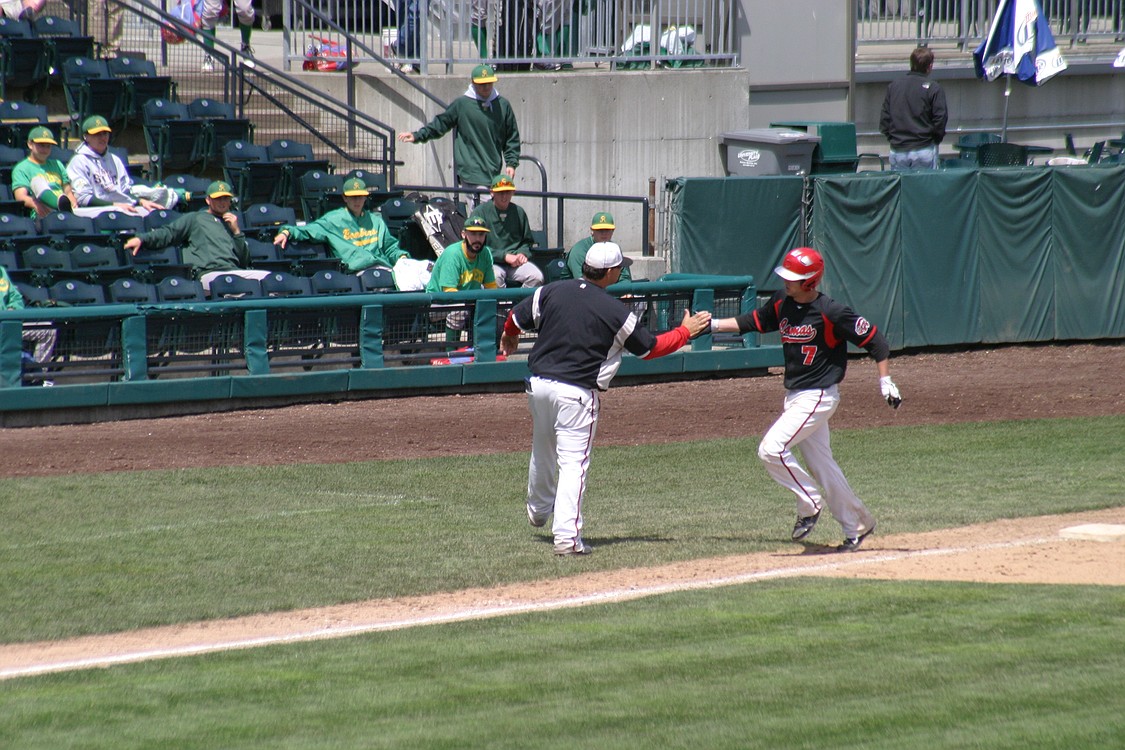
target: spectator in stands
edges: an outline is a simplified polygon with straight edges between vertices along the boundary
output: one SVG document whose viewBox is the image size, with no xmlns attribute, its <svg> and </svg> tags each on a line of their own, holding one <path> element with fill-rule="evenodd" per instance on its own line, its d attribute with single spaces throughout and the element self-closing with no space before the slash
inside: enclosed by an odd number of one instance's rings
<svg viewBox="0 0 1125 750">
<path fill-rule="evenodd" d="M 473 68 L 470 86 L 463 96 L 459 97 L 443 112 L 417 131 L 400 133 L 397 138 L 404 143 L 421 143 L 440 138 L 456 127 L 454 157 L 457 170 L 456 178 L 462 187 L 484 188 L 490 184 L 494 174 L 505 174 L 509 179 L 514 178 L 521 151 L 520 137 L 515 114 L 508 100 L 498 95 L 493 87 L 498 77 L 491 66 L 483 64 Z"/>
<path fill-rule="evenodd" d="M 46 0 L 3 0 L 0 4 L 0 12 L 9 19 L 16 20 L 26 20 L 30 21 L 40 14 L 46 4 Z"/>
<path fill-rule="evenodd" d="M 357 177 L 344 182 L 343 193 L 345 206 L 328 212 L 315 221 L 302 226 L 284 225 L 274 239 L 274 244 L 284 248 L 290 240 L 326 243 L 335 255 L 343 261 L 349 271 L 355 273 L 370 267 L 393 268 L 400 259 L 409 258 L 409 254 L 401 248 L 379 213 L 366 210 L 366 203 L 369 193 L 367 185 Z"/>
<path fill-rule="evenodd" d="M 33 217 L 40 218 L 54 211 L 71 212 L 77 203 L 65 166 L 60 160 L 51 157 L 52 147 L 58 144 L 49 128 L 41 126 L 31 129 L 27 142 L 29 156 L 14 167 L 12 173 L 13 196 L 27 207 Z"/>
<path fill-rule="evenodd" d="M 910 72 L 905 76 L 889 84 L 882 107 L 879 130 L 888 139 L 890 146 L 889 164 L 893 170 L 924 169 L 935 169 L 939 167 L 938 148 L 945 136 L 948 117 L 945 94 L 941 86 L 929 77 L 933 67 L 934 55 L 928 47 L 917 47 L 910 56 Z"/>
<path fill-rule="evenodd" d="M 233 0 L 233 6 L 239 22 L 239 29 L 241 37 L 241 52 L 246 56 L 253 57 L 254 51 L 250 44 L 253 25 L 256 16 L 251 0 Z M 203 0 L 203 8 L 201 16 L 201 27 L 205 32 L 202 36 L 204 45 L 213 51 L 215 46 L 215 30 L 224 12 L 226 4 L 223 0 Z M 209 73 L 216 70 L 215 60 L 212 54 L 205 54 L 201 71 Z"/>
<path fill-rule="evenodd" d="M 395 54 L 400 58 L 412 60 L 418 57 L 419 35 L 421 28 L 421 20 L 419 16 L 419 0 L 396 0 L 396 18 L 398 22 L 398 32 L 395 47 Z M 402 63 L 399 69 L 404 73 L 411 73 L 415 71 L 412 63 Z"/>
<path fill-rule="evenodd" d="M 207 208 L 181 216 L 170 223 L 128 239 L 123 247 L 135 256 L 146 245 L 155 249 L 176 245 L 181 247 L 183 260 L 192 266 L 196 276 L 207 291 L 215 277 L 224 273 L 259 280 L 269 275 L 269 271 L 249 269 L 249 252 L 245 236 L 239 227 L 237 215 L 231 211 L 232 192 L 229 183 L 216 181 L 209 184 L 206 199 Z"/>
<path fill-rule="evenodd" d="M 112 130 L 104 117 L 95 114 L 82 123 L 83 142 L 66 168 L 77 206 L 91 209 L 116 210 L 132 214 L 145 215 L 151 211 L 174 207 L 180 196 L 171 188 L 159 186 L 151 187 L 134 183 L 121 159 L 107 149 Z"/>
<path fill-rule="evenodd" d="M 120 52 L 121 41 L 123 36 L 124 6 L 120 4 L 106 0 L 91 0 L 87 3 L 88 23 L 89 32 L 99 42 L 101 49 L 100 55 L 103 59 L 117 57 Z"/>
<path fill-rule="evenodd" d="M 536 0 L 536 33 L 535 40 L 537 57 L 556 57 L 569 56 L 571 52 L 570 31 L 571 15 L 573 3 L 562 0 Z M 557 63 L 534 63 L 532 67 L 538 70 L 560 70 L 565 66 Z"/>
<path fill-rule="evenodd" d="M 462 241 L 452 244 L 443 251 L 435 263 L 425 291 L 430 293 L 449 292 L 497 288 L 491 252 L 486 246 L 489 230 L 484 221 L 475 216 L 468 219 L 462 232 Z M 446 342 L 452 345 L 460 340 L 461 334 L 468 324 L 468 311 L 456 310 L 445 314 Z M 434 320 L 440 320 L 441 313 L 436 313 Z"/>
<path fill-rule="evenodd" d="M 476 45 L 480 59 L 486 59 L 489 54 L 489 45 L 487 29 L 489 0 L 471 0 L 470 7 L 470 35 Z"/>
<path fill-rule="evenodd" d="M 544 283 L 544 274 L 529 258 L 534 241 L 526 213 L 521 207 L 511 201 L 516 189 L 510 177 L 506 175 L 498 175 L 491 183 L 492 200 L 484 203 L 473 212 L 472 216 L 482 218 L 491 233 L 489 245 L 494 258 L 494 274 L 499 287 L 519 285 L 525 287 L 537 287 Z"/>
<path fill-rule="evenodd" d="M 25 360 L 33 362 L 42 370 L 50 360 L 56 344 L 57 331 L 53 328 L 35 323 L 27 323 L 23 325 L 22 336 L 23 341 L 28 342 L 33 346 L 32 352 L 24 355 Z M 4 267 L 0 265 L 0 310 L 17 310 L 25 308 L 25 301 L 15 284 L 11 280 Z M 45 386 L 53 385 L 52 381 L 44 379 L 40 383 Z"/>
<path fill-rule="evenodd" d="M 562 278 L 582 278 L 582 267 L 589 249 L 594 243 L 611 242 L 615 228 L 614 217 L 609 212 L 599 212 L 594 215 L 591 221 L 591 235 L 577 242 L 566 255 L 566 262 L 567 270 Z M 628 265 L 622 267 L 619 279 L 622 282 L 630 282 L 632 278 Z"/>
</svg>

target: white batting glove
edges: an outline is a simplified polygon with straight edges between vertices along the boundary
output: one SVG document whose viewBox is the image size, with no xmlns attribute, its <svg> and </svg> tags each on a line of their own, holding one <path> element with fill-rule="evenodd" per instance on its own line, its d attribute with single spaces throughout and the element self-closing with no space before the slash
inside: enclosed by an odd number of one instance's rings
<svg viewBox="0 0 1125 750">
<path fill-rule="evenodd" d="M 892 408 L 897 409 L 901 403 L 902 399 L 898 388 L 892 380 L 890 376 L 884 376 L 879 378 L 879 383 L 882 396 Z"/>
</svg>

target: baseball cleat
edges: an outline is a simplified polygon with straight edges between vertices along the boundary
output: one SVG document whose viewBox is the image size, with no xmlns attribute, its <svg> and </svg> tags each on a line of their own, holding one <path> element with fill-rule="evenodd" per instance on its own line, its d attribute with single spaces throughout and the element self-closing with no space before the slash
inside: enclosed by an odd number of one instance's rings
<svg viewBox="0 0 1125 750">
<path fill-rule="evenodd" d="M 554 552 L 556 556 L 587 555 L 592 553 L 592 547 L 580 540 L 572 542 L 555 543 Z"/>
<path fill-rule="evenodd" d="M 876 528 L 876 524 L 873 522 L 870 528 L 858 536 L 846 538 L 843 543 L 836 547 L 838 552 L 856 552 L 862 543 Z"/>
<path fill-rule="evenodd" d="M 545 525 L 547 518 L 545 517 L 539 517 L 534 514 L 530 504 L 526 504 L 526 510 L 529 523 L 532 527 L 539 528 L 543 527 Z"/>
<path fill-rule="evenodd" d="M 792 532 L 792 540 L 798 541 L 808 536 L 814 528 L 819 518 L 820 510 L 815 515 L 804 517 L 798 516 Z"/>
</svg>

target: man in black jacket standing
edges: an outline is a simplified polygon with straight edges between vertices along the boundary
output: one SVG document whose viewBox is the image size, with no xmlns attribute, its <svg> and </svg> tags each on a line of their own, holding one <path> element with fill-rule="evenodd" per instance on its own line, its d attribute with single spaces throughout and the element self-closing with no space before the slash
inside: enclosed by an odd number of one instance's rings
<svg viewBox="0 0 1125 750">
<path fill-rule="evenodd" d="M 926 47 L 918 47 L 912 52 L 910 60 L 911 69 L 909 74 L 889 84 L 883 104 L 880 122 L 880 130 L 890 143 L 890 167 L 895 170 L 920 169 L 935 169 L 939 167 L 938 148 L 945 135 L 948 116 L 945 93 L 939 84 L 929 77 L 934 61 L 933 51 Z"/>
</svg>

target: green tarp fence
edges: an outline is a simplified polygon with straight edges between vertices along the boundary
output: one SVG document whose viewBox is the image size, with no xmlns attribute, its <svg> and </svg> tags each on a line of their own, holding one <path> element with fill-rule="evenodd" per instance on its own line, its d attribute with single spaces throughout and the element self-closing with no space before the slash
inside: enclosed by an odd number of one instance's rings
<svg viewBox="0 0 1125 750">
<path fill-rule="evenodd" d="M 679 178 L 669 182 L 672 226 L 675 247 L 685 249 L 672 255 L 669 271 L 675 273 L 734 275 L 752 275 L 761 290 L 763 281 L 769 282 L 776 260 L 794 246 L 800 228 L 802 179 L 788 177 L 734 177 L 722 179 L 700 178 Z"/>
<path fill-rule="evenodd" d="M 1125 167 L 1022 168 L 901 173 L 881 172 L 800 177 L 682 179 L 671 182 L 674 269 L 686 273 L 753 273 L 761 289 L 778 288 L 772 269 L 797 241 L 803 181 L 810 181 L 812 194 L 809 244 L 822 251 L 828 261 L 824 289 L 882 325 L 895 348 L 939 345 L 1114 338 L 1125 337 Z"/>
</svg>

